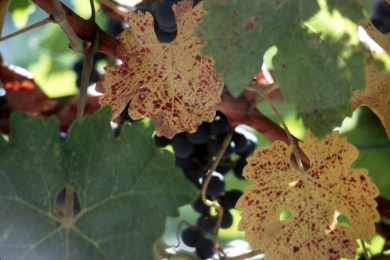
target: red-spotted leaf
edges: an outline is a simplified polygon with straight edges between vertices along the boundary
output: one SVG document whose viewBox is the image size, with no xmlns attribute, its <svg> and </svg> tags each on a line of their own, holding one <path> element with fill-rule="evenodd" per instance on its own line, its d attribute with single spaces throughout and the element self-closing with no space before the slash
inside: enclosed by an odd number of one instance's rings
<svg viewBox="0 0 390 260">
<path fill-rule="evenodd" d="M 256 149 L 253 158 L 248 158 L 248 164 L 244 169 L 243 176 L 257 184 L 246 187 L 244 195 L 238 201 L 236 207 L 241 210 L 242 219 L 239 225 L 239 230 L 246 232 L 246 239 L 250 241 L 252 248 L 263 248 L 267 259 L 326 259 L 355 258 L 357 244 L 356 239 L 362 239 L 370 243 L 370 235 L 375 232 L 374 222 L 378 222 L 380 218 L 376 208 L 376 203 L 374 199 L 378 194 L 377 188 L 367 176 L 367 169 L 351 169 L 350 165 L 358 157 L 358 150 L 346 142 L 346 138 L 339 138 L 338 132 L 334 132 L 330 135 L 319 141 L 310 132 L 299 145 L 310 159 L 310 169 L 304 172 L 299 172 L 292 168 L 289 162 L 293 148 L 280 141 L 275 141 L 271 147 Z M 339 224 L 336 218 L 340 215 L 346 215 L 352 227 Z M 288 209 L 293 215 L 286 220 L 280 221 L 281 214 Z"/>
<path fill-rule="evenodd" d="M 112 117 L 117 117 L 132 98 L 128 114 L 134 119 L 138 119 L 144 116 L 157 121 L 157 135 L 171 138 L 177 133 L 185 131 L 195 132 L 202 121 L 211 122 L 215 116 L 216 104 L 219 103 L 223 85 L 221 77 L 214 72 L 214 62 L 211 58 L 200 56 L 200 50 L 204 42 L 194 37 L 194 32 L 199 21 L 204 12 L 201 3 L 192 9 L 193 1 L 189 0 L 173 5 L 173 9 L 177 23 L 178 32 L 175 40 L 170 43 L 160 43 L 155 35 L 153 18 L 150 13 L 129 13 L 124 17 L 130 27 L 126 29 L 118 38 L 122 43 L 117 50 L 117 58 L 121 60 L 122 64 L 118 66 L 109 66 L 105 68 L 106 73 L 98 83 L 96 90 L 105 94 L 105 98 L 101 101 L 102 105 L 111 104 L 113 112 Z"/>
</svg>

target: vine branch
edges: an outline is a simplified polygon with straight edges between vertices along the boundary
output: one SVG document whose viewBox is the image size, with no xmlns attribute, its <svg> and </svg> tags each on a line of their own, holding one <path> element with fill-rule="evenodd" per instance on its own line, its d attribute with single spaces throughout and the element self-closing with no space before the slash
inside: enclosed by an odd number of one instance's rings
<svg viewBox="0 0 390 260">
<path fill-rule="evenodd" d="M 33 29 L 40 27 L 48 23 L 54 22 L 54 19 L 52 15 L 50 15 L 50 16 L 46 18 L 41 21 L 40 21 L 22 29 L 8 35 L 1 38 L 0 37 L 0 42 L 11 38 L 26 32 Z"/>
<path fill-rule="evenodd" d="M 259 86 L 255 86 L 255 91 L 263 97 L 269 104 L 277 116 L 279 120 L 283 126 L 284 129 L 289 141 L 293 148 L 294 158 L 295 156 L 296 162 L 300 172 L 302 173 L 304 172 L 302 162 L 298 154 L 297 146 L 294 142 L 290 133 L 283 119 L 277 110 L 268 96 Z"/>
<path fill-rule="evenodd" d="M 66 15 L 67 20 L 69 24 L 78 37 L 86 41 L 93 42 L 97 31 L 99 31 L 99 43 L 97 51 L 115 57 L 116 53 L 116 48 L 120 45 L 119 41 L 102 30 L 94 21 L 88 20 L 83 19 L 62 3 L 61 4 L 63 9 Z M 53 7 L 50 0 L 31 0 L 49 15 L 53 15 Z"/>
<path fill-rule="evenodd" d="M 84 50 L 84 42 L 78 37 L 70 26 L 66 18 L 66 14 L 62 8 L 61 3 L 59 0 L 52 0 L 53 9 L 53 13 L 55 22 L 59 25 L 69 40 L 70 41 L 70 45 L 72 49 L 79 52 L 83 52 Z"/>
</svg>

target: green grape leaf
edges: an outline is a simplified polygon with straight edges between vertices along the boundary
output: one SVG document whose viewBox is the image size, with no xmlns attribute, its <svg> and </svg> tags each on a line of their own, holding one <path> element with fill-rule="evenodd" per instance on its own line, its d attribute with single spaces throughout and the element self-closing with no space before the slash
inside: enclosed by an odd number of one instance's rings
<svg viewBox="0 0 390 260">
<path fill-rule="evenodd" d="M 283 95 L 286 101 L 296 104 L 298 116 L 302 118 L 306 127 L 311 128 L 316 136 L 324 136 L 331 131 L 333 127 L 341 124 L 343 116 L 351 115 L 351 107 L 349 102 L 351 95 L 351 87 L 358 89 L 364 89 L 365 80 L 364 73 L 368 53 L 360 42 L 357 36 L 357 24 L 364 16 L 364 7 L 355 0 L 338 1 L 334 0 L 324 1 L 274 1 L 269 0 L 261 1 L 210 0 L 204 2 L 203 6 L 206 12 L 197 28 L 196 35 L 207 42 L 201 51 L 203 55 L 212 57 L 215 61 L 215 72 L 223 74 L 223 79 L 232 95 L 236 96 L 240 95 L 245 87 L 253 80 L 253 76 L 261 70 L 263 53 L 270 47 L 276 45 L 278 52 L 273 60 L 275 80 L 280 86 Z"/>
<path fill-rule="evenodd" d="M 81 123 L 74 123 L 64 144 L 60 144 L 58 133 L 58 122 L 51 117 L 48 122 L 22 114 L 12 114 L 10 142 L 0 141 L 0 160 L 2 164 L 0 168 L 0 203 L 2 207 L 0 227 L 0 257 L 6 259 L 34 260 L 51 259 L 153 259 L 153 243 L 163 234 L 166 216 L 178 217 L 178 207 L 190 203 L 197 195 L 196 188 L 189 183 L 174 163 L 174 157 L 170 152 L 155 148 L 152 136 L 155 125 L 142 123 L 124 126 L 120 137 L 115 139 L 109 123 L 111 111 L 107 106 L 87 118 Z M 81 210 L 73 219 L 62 218 L 55 213 L 56 197 L 68 182 L 73 186 L 80 202 Z"/>
</svg>

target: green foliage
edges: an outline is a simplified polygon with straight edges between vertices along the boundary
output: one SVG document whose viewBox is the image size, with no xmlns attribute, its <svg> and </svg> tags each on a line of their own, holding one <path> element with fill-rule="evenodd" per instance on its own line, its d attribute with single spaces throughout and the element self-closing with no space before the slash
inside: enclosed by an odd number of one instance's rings
<svg viewBox="0 0 390 260">
<path fill-rule="evenodd" d="M 215 0 L 204 2 L 204 9 L 209 13 L 203 16 L 197 30 L 197 36 L 205 40 L 206 44 L 202 51 L 204 55 L 212 56 L 216 62 L 215 70 L 223 75 L 224 81 L 233 95 L 238 96 L 260 70 L 262 63 L 262 55 L 270 47 L 274 45 L 278 48 L 278 52 L 273 61 L 276 81 L 279 83 L 286 102 L 293 102 L 297 108 L 298 116 L 302 118 L 306 127 L 311 128 L 317 136 L 323 136 L 329 133 L 333 127 L 341 124 L 342 117 L 351 114 L 349 101 L 351 97 L 350 88 L 364 89 L 364 71 L 368 54 L 357 38 L 357 23 L 365 14 L 362 6 L 354 0 L 342 1 L 310 1 L 299 3 L 292 1 L 227 1 Z"/>
<path fill-rule="evenodd" d="M 119 138 L 115 139 L 109 123 L 110 110 L 107 106 L 94 115 L 86 118 L 83 122 L 74 124 L 65 143 L 60 145 L 58 134 L 58 124 L 54 118 L 49 119 L 45 124 L 42 119 L 31 117 L 25 114 L 13 114 L 11 119 L 12 129 L 10 142 L 0 139 L 0 160 L 2 164 L 0 171 L 0 204 L 2 205 L 0 227 L 0 250 L 2 258 L 34 260 L 45 259 L 152 259 L 153 255 L 152 245 L 163 233 L 166 216 L 178 217 L 178 207 L 190 203 L 196 196 L 196 190 L 184 177 L 179 169 L 175 166 L 172 153 L 155 148 L 152 137 L 154 126 L 147 126 L 141 123 L 132 126 L 125 125 Z M 81 206 L 81 212 L 71 221 L 59 217 L 54 210 L 57 196 L 68 182 L 76 189 Z"/>
</svg>

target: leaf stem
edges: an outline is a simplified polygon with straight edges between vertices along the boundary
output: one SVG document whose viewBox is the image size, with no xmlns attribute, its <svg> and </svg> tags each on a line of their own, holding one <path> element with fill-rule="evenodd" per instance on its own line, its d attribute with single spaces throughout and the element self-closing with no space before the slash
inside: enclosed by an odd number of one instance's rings
<svg viewBox="0 0 390 260">
<path fill-rule="evenodd" d="M 95 17 L 96 15 L 95 8 L 93 0 L 90 0 L 91 10 L 91 16 L 89 20 L 96 22 L 95 21 Z"/>
<path fill-rule="evenodd" d="M 369 258 L 367 250 L 365 246 L 365 244 L 364 240 L 360 239 L 362 246 L 364 254 L 366 260 L 369 260 Z"/>
<path fill-rule="evenodd" d="M 234 133 L 234 128 L 231 127 L 228 132 L 226 136 L 218 153 L 216 158 L 211 166 L 210 170 L 205 179 L 202 187 L 201 194 L 202 200 L 207 206 L 214 207 L 218 213 L 218 216 L 214 238 L 214 245 L 213 249 L 215 250 L 218 249 L 218 232 L 221 225 L 222 218 L 223 214 L 223 208 L 217 203 L 210 201 L 206 198 L 206 192 L 207 188 L 212 176 L 212 174 L 216 169 L 225 151 L 231 140 Z"/>
<path fill-rule="evenodd" d="M 67 184 L 66 189 L 65 201 L 64 214 L 64 218 L 67 219 L 72 219 L 73 217 L 73 210 L 74 204 L 73 206 L 74 198 L 74 190 L 70 184 Z"/>
<path fill-rule="evenodd" d="M 89 84 L 89 80 L 92 69 L 94 65 L 93 61 L 94 59 L 94 54 L 96 51 L 98 45 L 99 33 L 97 30 L 95 37 L 94 42 L 92 45 L 92 50 L 89 52 L 85 52 L 84 55 L 84 61 L 82 73 L 80 91 L 80 95 L 77 112 L 76 116 L 76 120 L 78 121 L 82 121 L 83 117 L 86 100 L 87 93 L 87 89 Z"/>
<path fill-rule="evenodd" d="M 41 21 L 40 21 L 22 29 L 8 35 L 1 38 L 0 37 L 0 42 L 11 38 L 21 34 L 28 31 L 42 26 L 48 23 L 53 22 L 54 22 L 54 19 L 52 15 L 46 18 Z"/>
<path fill-rule="evenodd" d="M 301 159 L 299 156 L 298 150 L 295 143 L 294 142 L 292 136 L 287 127 L 283 119 L 277 110 L 268 96 L 257 84 L 256 86 L 254 86 L 255 91 L 261 95 L 269 104 L 277 116 L 283 127 L 289 140 L 291 145 L 292 145 L 294 154 L 297 164 L 299 171 L 303 173 L 304 171 Z"/>
<path fill-rule="evenodd" d="M 256 256 L 262 254 L 264 254 L 264 251 L 262 250 L 255 250 L 238 256 L 230 257 L 223 257 L 220 259 L 225 260 L 242 260 Z"/>
<path fill-rule="evenodd" d="M 70 45 L 72 49 L 79 52 L 83 52 L 84 50 L 84 41 L 79 38 L 73 30 L 72 28 L 67 21 L 65 12 L 63 9 L 59 0 L 52 0 L 53 12 L 55 22 L 59 25 L 66 35 L 70 42 Z"/>
</svg>

